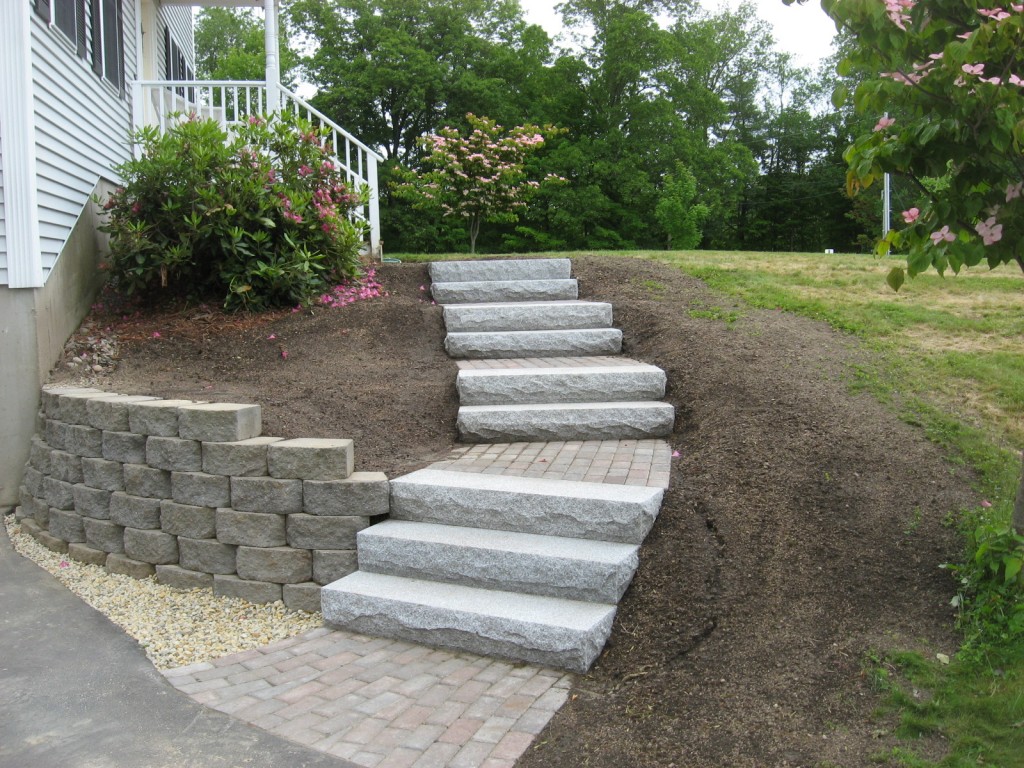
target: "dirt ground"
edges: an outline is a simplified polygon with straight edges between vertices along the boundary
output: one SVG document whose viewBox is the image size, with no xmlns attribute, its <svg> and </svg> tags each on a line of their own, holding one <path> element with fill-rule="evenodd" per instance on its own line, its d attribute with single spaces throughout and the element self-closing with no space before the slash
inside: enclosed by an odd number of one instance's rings
<svg viewBox="0 0 1024 768">
<path fill-rule="evenodd" d="M 892 748 L 891 723 L 872 715 L 879 701 L 864 671 L 866 654 L 895 647 L 949 653 L 955 650 L 948 575 L 937 566 L 957 556 L 957 536 L 944 522 L 950 513 L 977 502 L 963 473 L 951 468 L 937 449 L 867 395 L 851 395 L 847 384 L 865 353 L 856 342 L 816 322 L 773 311 L 752 310 L 711 294 L 700 282 L 664 265 L 622 258 L 590 257 L 573 260 L 584 298 L 612 301 L 628 355 L 665 368 L 678 421 L 671 442 L 680 454 L 659 520 L 642 548 L 640 568 L 619 609 L 611 641 L 588 675 L 579 677 L 570 700 L 519 762 L 521 768 L 659 766 L 694 768 L 797 766 L 865 766 Z M 383 470 L 393 477 L 442 457 L 455 442 L 455 365 L 443 355 L 441 310 L 425 299 L 426 269 L 423 265 L 383 266 L 379 276 L 389 296 L 338 309 L 229 319 L 208 308 L 162 309 L 143 316 L 96 315 L 78 339 L 115 336 L 122 341 L 114 370 L 97 375 L 97 384 L 114 391 L 208 400 L 258 402 L 263 406 L 264 433 L 283 436 L 337 436 L 354 438 L 358 470 Z M 81 379 L 81 374 L 61 365 L 53 380 Z"/>
</svg>

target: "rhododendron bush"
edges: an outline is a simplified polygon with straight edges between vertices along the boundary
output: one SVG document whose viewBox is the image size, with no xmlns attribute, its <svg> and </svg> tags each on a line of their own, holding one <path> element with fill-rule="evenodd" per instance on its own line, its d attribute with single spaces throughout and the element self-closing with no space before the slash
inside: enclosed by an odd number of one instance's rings
<svg viewBox="0 0 1024 768">
<path fill-rule="evenodd" d="M 337 282 L 356 275 L 364 230 L 348 215 L 366 193 L 353 188 L 333 161 L 321 135 L 305 121 L 286 112 L 269 118 L 252 117 L 227 132 L 215 121 L 185 115 L 162 135 L 154 128 L 143 128 L 132 137 L 139 152 L 116 170 L 124 181 L 102 205 L 110 217 L 103 229 L 111 235 L 110 266 L 114 288 L 125 293 L 154 293 L 223 298 L 227 307 L 256 309 L 311 303 Z"/>
<path fill-rule="evenodd" d="M 907 254 L 906 273 L 912 276 L 933 267 L 940 272 L 986 263 L 992 267 L 1013 261 L 1024 269 L 1024 152 L 1024 4 L 966 0 L 822 0 L 822 7 L 838 25 L 854 34 L 853 54 L 840 66 L 840 75 L 870 73 L 851 93 L 841 87 L 834 96 L 837 105 L 851 97 L 857 110 L 877 120 L 873 131 L 857 139 L 847 151 L 849 189 L 852 193 L 870 186 L 887 172 L 911 179 L 920 196 L 901 216 L 901 225 L 879 243 L 879 253 L 894 247 Z M 889 284 L 897 291 L 904 280 L 904 269 L 896 268 L 889 275 Z"/>
</svg>

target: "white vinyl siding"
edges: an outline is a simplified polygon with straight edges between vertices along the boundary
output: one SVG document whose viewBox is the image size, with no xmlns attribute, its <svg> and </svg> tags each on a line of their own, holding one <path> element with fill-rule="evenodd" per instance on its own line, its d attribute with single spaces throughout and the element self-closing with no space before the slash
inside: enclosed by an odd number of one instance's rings
<svg viewBox="0 0 1024 768">
<path fill-rule="evenodd" d="M 3 147 L 2 130 L 0 130 L 0 285 L 8 285 L 7 262 L 7 249 L 4 201 L 3 166 Z"/>
<path fill-rule="evenodd" d="M 50 29 L 35 17 L 32 26 L 32 62 L 35 111 L 39 224 L 43 272 L 48 275 L 99 178 L 115 179 L 112 168 L 129 157 L 128 135 L 131 127 L 131 112 L 127 99 L 119 95 L 116 88 L 93 71 L 91 57 L 80 59 L 55 30 Z M 125 0 L 123 18 L 126 79 L 135 78 L 135 2 Z M 91 17 L 88 40 L 91 39 Z"/>
</svg>

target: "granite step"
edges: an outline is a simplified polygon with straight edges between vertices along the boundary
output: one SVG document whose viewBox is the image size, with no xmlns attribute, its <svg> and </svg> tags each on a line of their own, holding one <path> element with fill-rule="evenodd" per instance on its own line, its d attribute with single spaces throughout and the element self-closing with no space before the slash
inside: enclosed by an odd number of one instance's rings
<svg viewBox="0 0 1024 768">
<path fill-rule="evenodd" d="M 662 488 L 541 479 L 443 470 L 422 469 L 391 481 L 391 519 L 527 533 L 632 544 L 641 544 L 654 523 L 663 497 Z"/>
<path fill-rule="evenodd" d="M 321 592 L 322 610 L 327 624 L 360 633 L 386 637 L 564 668 L 581 673 L 587 670 L 601 651 L 610 633 L 616 606 L 485 589 L 358 571 L 324 587 Z"/>
<path fill-rule="evenodd" d="M 492 302 L 511 303 L 530 301 L 578 300 L 578 285 L 576 279 L 531 279 L 529 280 L 509 280 L 446 282 L 433 282 L 431 288 L 433 299 L 439 304 L 488 303 Z"/>
<path fill-rule="evenodd" d="M 458 412 L 457 424 L 460 441 L 492 443 L 581 440 L 640 439 L 666 437 L 671 434 L 674 422 L 674 409 L 669 403 L 646 401 L 641 402 L 544 403 L 529 404 L 461 406 Z"/>
<path fill-rule="evenodd" d="M 449 356 L 458 359 L 488 359 L 614 355 L 621 352 L 622 332 L 615 328 L 591 328 L 593 329 L 447 333 L 445 341 L 445 349 Z"/>
<path fill-rule="evenodd" d="M 612 326 L 612 305 L 607 303 L 580 301 L 545 301 L 540 302 L 487 303 L 483 304 L 451 304 L 444 307 L 444 320 L 448 333 L 459 332 L 529 331 L 605 328 Z"/>
<path fill-rule="evenodd" d="M 572 366 L 545 368 L 481 369 L 466 369 L 459 372 L 456 382 L 461 406 L 513 404 L 576 403 L 619 401 L 635 402 L 660 399 L 665 394 L 666 374 L 658 367 L 641 363 L 628 365 L 600 366 Z"/>
<path fill-rule="evenodd" d="M 418 579 L 460 584 L 473 587 L 602 603 L 617 603 L 628 586 L 638 563 L 636 545 L 388 519 L 358 533 L 358 558 L 360 570 Z"/>
<path fill-rule="evenodd" d="M 513 259 L 511 260 L 477 260 L 432 262 L 429 267 L 431 282 L 504 281 L 525 280 L 568 279 L 571 275 L 571 261 L 567 259 Z"/>
</svg>

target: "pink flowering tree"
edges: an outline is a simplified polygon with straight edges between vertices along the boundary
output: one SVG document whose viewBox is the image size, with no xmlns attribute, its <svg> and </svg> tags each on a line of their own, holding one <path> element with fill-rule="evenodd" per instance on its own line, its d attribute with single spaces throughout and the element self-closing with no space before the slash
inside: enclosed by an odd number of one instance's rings
<svg viewBox="0 0 1024 768">
<path fill-rule="evenodd" d="M 466 220 L 469 236 L 471 253 L 475 253 L 476 242 L 482 223 L 515 222 L 531 196 L 545 183 L 564 182 L 560 177 L 549 176 L 540 181 L 530 179 L 526 166 L 528 156 L 544 145 L 545 137 L 558 133 L 557 129 L 525 125 L 506 130 L 491 119 L 468 114 L 469 131 L 464 135 L 454 128 L 445 127 L 436 134 L 425 136 L 421 142 L 426 155 L 423 162 L 427 170 L 419 175 L 408 172 L 403 180 L 394 190 L 396 194 L 412 201 L 417 207 L 438 210 L 445 216 L 456 216 Z"/>
</svg>

